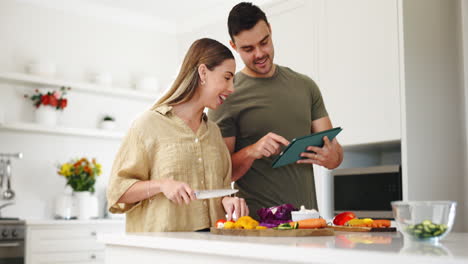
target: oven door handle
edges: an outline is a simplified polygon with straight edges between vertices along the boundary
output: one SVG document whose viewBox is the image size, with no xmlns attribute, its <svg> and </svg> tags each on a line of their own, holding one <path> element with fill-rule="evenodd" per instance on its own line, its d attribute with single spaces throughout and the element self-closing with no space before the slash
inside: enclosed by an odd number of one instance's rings
<svg viewBox="0 0 468 264">
<path fill-rule="evenodd" d="M 9 243 L 0 243 L 0 248 L 3 247 L 16 247 L 20 246 L 20 243 L 18 242 L 13 242 Z"/>
</svg>

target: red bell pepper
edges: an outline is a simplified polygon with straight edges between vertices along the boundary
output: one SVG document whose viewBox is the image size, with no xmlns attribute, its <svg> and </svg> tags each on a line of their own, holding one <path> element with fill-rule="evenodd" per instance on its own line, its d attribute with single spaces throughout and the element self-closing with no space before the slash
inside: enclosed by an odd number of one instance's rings
<svg viewBox="0 0 468 264">
<path fill-rule="evenodd" d="M 341 226 L 346 224 L 349 220 L 356 218 L 356 215 L 352 212 L 344 212 L 335 216 L 335 217 L 333 220 L 333 224 Z"/>
</svg>

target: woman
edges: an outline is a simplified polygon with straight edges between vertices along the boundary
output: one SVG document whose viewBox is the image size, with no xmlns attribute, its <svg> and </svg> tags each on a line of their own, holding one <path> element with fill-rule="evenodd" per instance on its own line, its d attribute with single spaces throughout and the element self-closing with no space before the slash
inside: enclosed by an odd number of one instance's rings
<svg viewBox="0 0 468 264">
<path fill-rule="evenodd" d="M 236 197 L 227 197 L 204 200 L 197 200 L 193 190 L 230 188 L 231 180 L 231 162 L 229 152 L 215 123 L 209 121 L 203 111 L 207 107 L 215 110 L 233 91 L 233 80 L 235 69 L 235 61 L 230 49 L 215 40 L 204 38 L 196 41 L 192 44 L 185 57 L 180 71 L 171 89 L 150 109 L 135 120 L 123 142 L 114 162 L 107 195 L 110 213 L 126 213 L 126 232 L 190 231 L 201 230 L 213 226 L 216 220 L 225 218 L 226 212 L 229 220 L 234 213 L 238 216 L 248 215 L 248 209 L 244 200 Z"/>
</svg>

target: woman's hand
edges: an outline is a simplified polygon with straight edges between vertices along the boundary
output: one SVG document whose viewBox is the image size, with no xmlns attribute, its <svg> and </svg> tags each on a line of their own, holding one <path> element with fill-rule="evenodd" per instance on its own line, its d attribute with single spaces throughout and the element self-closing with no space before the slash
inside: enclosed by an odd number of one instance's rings
<svg viewBox="0 0 468 264">
<path fill-rule="evenodd" d="M 189 204 L 192 200 L 196 200 L 196 197 L 193 189 L 191 189 L 189 185 L 184 182 L 177 181 L 170 179 L 166 179 L 161 183 L 161 187 L 160 188 L 162 193 L 170 200 L 180 205 L 181 204 L 185 202 L 185 204 Z"/>
<path fill-rule="evenodd" d="M 238 219 L 240 217 L 249 215 L 249 212 L 248 207 L 244 199 L 243 198 L 233 197 L 224 197 L 222 200 L 222 204 L 226 213 L 227 213 L 227 221 L 232 220 L 233 213 L 235 213 L 235 215 Z"/>
</svg>

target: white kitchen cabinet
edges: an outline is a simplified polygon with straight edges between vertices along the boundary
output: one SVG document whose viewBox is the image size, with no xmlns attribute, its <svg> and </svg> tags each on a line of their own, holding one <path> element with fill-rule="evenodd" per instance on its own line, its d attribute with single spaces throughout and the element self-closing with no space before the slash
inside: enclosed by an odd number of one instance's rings
<svg viewBox="0 0 468 264">
<path fill-rule="evenodd" d="M 125 229 L 124 222 L 112 220 L 101 220 L 79 221 L 74 220 L 68 221 L 57 221 L 51 220 L 49 221 L 31 221 L 27 222 L 26 242 L 26 264 L 47 264 L 70 263 L 104 263 L 104 245 L 97 242 L 97 235 L 105 233 L 123 233 Z"/>
<path fill-rule="evenodd" d="M 398 11 L 397 0 L 357 0 L 353 1 L 333 0 L 321 1 L 323 11 L 320 28 L 319 55 L 319 84 L 329 113 L 334 125 L 343 127 L 345 131 L 338 137 L 343 145 L 350 145 L 398 140 L 401 138 L 400 129 L 400 105 Z"/>
<path fill-rule="evenodd" d="M 463 204 L 463 184 L 466 173 L 466 147 L 464 135 L 463 96 L 461 24 L 460 19 L 462 15 L 460 1 L 432 0 L 321 0 L 320 5 L 321 12 L 318 56 L 319 84 L 333 124 L 345 128 L 338 138 L 345 147 L 360 145 L 364 143 L 395 142 L 401 140 L 403 193 L 403 200 L 455 200 Z M 462 224 L 465 207 L 459 206 L 455 223 L 456 231 Z"/>
</svg>

